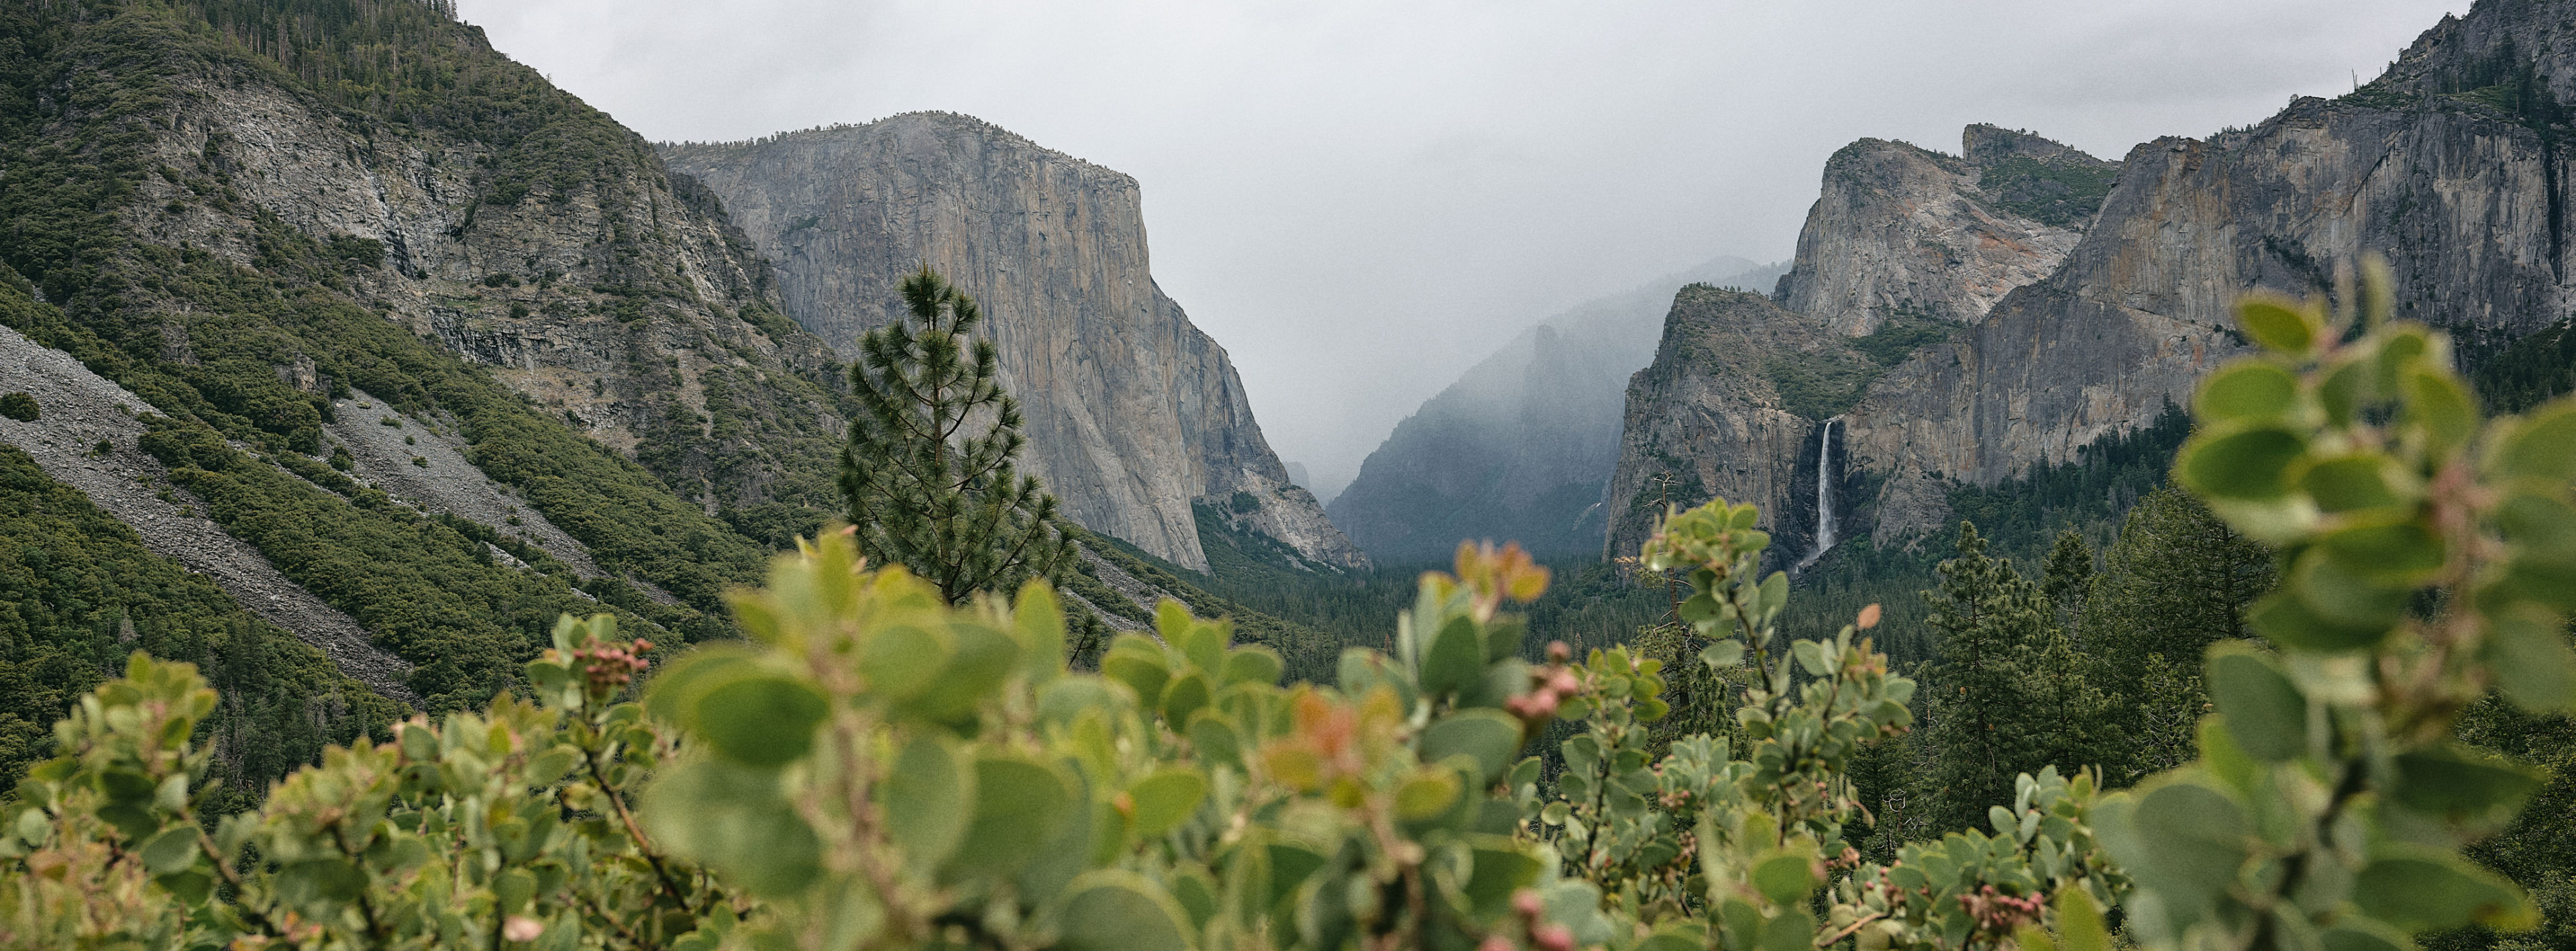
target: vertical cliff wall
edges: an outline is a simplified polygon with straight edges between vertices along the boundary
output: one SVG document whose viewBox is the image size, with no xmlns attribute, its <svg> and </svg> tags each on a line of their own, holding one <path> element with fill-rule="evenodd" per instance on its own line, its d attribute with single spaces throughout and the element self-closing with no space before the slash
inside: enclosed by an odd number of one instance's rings
<svg viewBox="0 0 2576 951">
<path fill-rule="evenodd" d="M 271 616 L 386 692 L 435 711 L 480 704 L 505 686 L 558 612 L 615 611 L 632 629 L 675 644 L 725 634 L 723 589 L 757 579 L 763 548 L 737 531 L 750 524 L 809 530 L 830 503 L 831 454 L 840 433 L 830 349 L 781 315 L 764 266 L 704 191 L 669 173 L 645 141 L 500 53 L 438 4 L 119 4 L 74 0 L 39 15 L 0 17 L 0 234 L 0 323 L 149 407 L 83 444 L 82 490 L 147 536 L 167 513 L 133 499 L 176 500 L 176 517 L 206 520 L 184 554 L 244 599 L 298 602 Z M 368 645 L 402 663 L 372 663 Z"/>
<path fill-rule="evenodd" d="M 2392 76 L 2341 100 L 2304 99 L 2259 126 L 2202 140 L 2168 137 L 2133 149 L 2096 225 L 2055 274 L 2007 295 L 1958 345 L 1931 351 L 1882 378 L 1852 416 L 1853 463 L 1891 475 L 1890 492 L 1911 491 L 1898 483 L 1925 478 L 1987 483 L 2019 474 L 2035 461 L 2064 462 L 2093 440 L 2152 421 L 2168 402 L 2185 403 L 2196 379 L 2242 349 L 2229 317 L 2233 300 L 2253 287 L 2312 294 L 2332 287 L 2332 267 L 2369 251 L 2386 255 L 2396 270 L 2402 315 L 2446 327 L 2471 343 L 2501 344 L 2566 316 L 2563 184 L 2570 170 L 2547 130 L 2470 95 L 2424 92 L 2435 83 Z M 1881 534 L 1931 529 L 1940 511 L 1882 507 Z"/>
<path fill-rule="evenodd" d="M 1129 176 L 1046 149 L 989 123 L 954 114 L 912 113 L 862 125 L 787 134 L 755 142 L 665 147 L 666 160 L 721 196 L 735 223 L 773 260 L 787 312 L 846 354 L 864 332 L 902 314 L 897 284 L 925 262 L 979 299 L 1002 358 L 1003 381 L 1027 410 L 1028 469 L 1042 478 L 1076 521 L 1189 567 L 1205 568 L 1192 504 L 1209 502 L 1233 514 L 1249 498 L 1240 520 L 1318 562 L 1355 567 L 1366 563 L 1305 489 L 1294 485 L 1262 436 L 1225 350 L 1196 328 L 1152 280 L 1138 185 Z"/>
<path fill-rule="evenodd" d="M 2035 462 L 2070 462 L 2097 439 L 2143 425 L 2188 396 L 2198 378 L 2244 348 L 2231 326 L 2232 301 L 2255 287 L 2302 295 L 2330 290 L 2338 263 L 2383 253 L 2396 269 L 2402 315 L 2448 328 L 2476 353 L 2549 326 L 2571 313 L 2567 263 L 2568 96 L 2576 91 L 2576 41 L 2556 25 L 2576 10 L 2568 0 L 2488 0 L 2424 33 L 2383 76 L 2339 99 L 2300 98 L 2266 122 L 2203 139 L 2165 138 L 2134 147 L 2116 167 L 2031 136 L 1971 126 L 1958 159 L 1867 139 L 1834 156 L 1779 300 L 1847 335 L 1918 314 L 1970 325 L 1945 337 L 1927 336 L 1894 366 L 1872 377 L 1844 414 L 1848 463 L 1877 494 L 1858 501 L 1882 544 L 1947 524 L 1946 486 L 2014 478 Z M 1637 405 L 1632 387 L 1630 455 L 1690 460 L 1751 458 L 1745 484 L 1764 485 L 1801 466 L 1798 454 L 1749 431 L 1678 441 L 1639 434 L 1702 410 L 1686 401 Z"/>
<path fill-rule="evenodd" d="M 1833 415 L 1802 406 L 1798 393 L 1812 377 L 1853 378 L 1869 373 L 1875 363 L 1820 319 L 1788 310 L 1762 295 L 1693 284 L 1675 295 L 1653 363 L 1630 377 L 1618 464 L 1609 484 L 1607 555 L 1633 556 L 1665 505 L 1691 507 L 1715 497 L 1760 505 L 1765 527 L 1779 536 L 1778 552 L 1799 553 L 1813 533 L 1812 516 L 1799 505 L 1802 496 L 1812 503 L 1817 426 Z"/>
<path fill-rule="evenodd" d="M 1934 400 L 1963 390 L 1911 382 L 1952 364 L 1906 358 L 1918 352 L 1945 352 L 2004 295 L 2057 269 L 2088 227 L 2118 167 L 2037 135 L 1978 124 L 1965 129 L 1957 157 L 1899 142 L 1864 138 L 1830 157 L 1790 270 L 1780 278 L 1768 310 L 1738 301 L 1727 320 L 1708 320 L 1703 305 L 1676 300 L 1654 365 L 1630 382 L 1620 462 L 1608 489 L 1611 553 L 1626 553 L 1641 541 L 1663 499 L 1690 506 L 1713 495 L 1763 504 L 1766 523 L 1789 552 L 1814 536 L 1817 526 L 1815 426 L 1837 416 L 1834 485 L 1870 469 L 1842 449 L 1860 430 L 1863 397 L 1890 391 Z M 1874 509 L 1908 509 L 1913 495 Z M 1758 334 L 1728 328 L 1760 326 Z"/>
</svg>

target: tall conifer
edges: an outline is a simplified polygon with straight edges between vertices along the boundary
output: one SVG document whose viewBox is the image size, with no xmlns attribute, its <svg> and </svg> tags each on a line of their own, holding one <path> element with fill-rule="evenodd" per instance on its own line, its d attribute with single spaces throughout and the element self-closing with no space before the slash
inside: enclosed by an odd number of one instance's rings
<svg viewBox="0 0 2576 951">
<path fill-rule="evenodd" d="M 2205 650 L 2214 642 L 2252 636 L 2242 616 L 2246 606 L 2273 586 L 2272 553 L 2237 533 L 2186 492 L 2168 487 L 2143 496 L 2126 517 L 2119 538 L 2108 548 L 2082 620 L 2082 641 L 2098 658 L 2102 684 L 2109 693 L 2132 699 L 2112 712 L 2129 744 L 2110 758 L 2110 779 L 2123 782 L 2188 759 L 2196 752 L 2189 725 L 2197 721 L 2206 702 L 2198 673 Z"/>
<path fill-rule="evenodd" d="M 1929 818 L 1936 831 L 1983 826 L 1988 806 L 2013 800 L 2015 776 L 2046 764 L 2056 723 L 2032 690 L 2039 643 L 2054 626 L 2052 613 L 2040 589 L 2014 571 L 2008 559 L 1991 556 L 1973 523 L 1962 522 L 1956 556 L 1940 564 L 1941 587 L 1924 593 L 1932 608 L 1928 623 L 1939 632 L 1938 659 L 1927 676 L 1934 703 L 1927 740 L 1937 749 Z"/>
<path fill-rule="evenodd" d="M 2094 571 L 2094 555 L 2081 532 L 2070 528 L 2059 536 L 2044 566 L 2042 587 L 2048 599 L 2056 610 L 2060 624 L 2071 632 L 2078 627 Z"/>
<path fill-rule="evenodd" d="M 998 354 L 991 341 L 972 336 L 981 314 L 974 300 L 925 266 L 900 286 L 910 317 L 868 332 L 860 342 L 861 359 L 850 375 L 863 412 L 854 421 L 842 458 L 841 483 L 860 552 L 878 564 L 899 564 L 936 585 L 948 603 L 960 603 L 979 591 L 1011 592 L 1032 576 L 1057 581 L 1075 562 L 1074 544 L 1058 520 L 1056 500 L 1033 477 L 1016 473 L 1014 462 L 1025 443 L 1019 406 L 998 383 Z"/>
</svg>

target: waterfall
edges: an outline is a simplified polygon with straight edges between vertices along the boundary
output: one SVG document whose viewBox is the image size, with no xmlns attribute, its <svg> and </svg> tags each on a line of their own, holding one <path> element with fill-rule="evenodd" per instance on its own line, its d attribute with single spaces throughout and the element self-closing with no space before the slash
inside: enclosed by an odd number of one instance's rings
<svg viewBox="0 0 2576 951">
<path fill-rule="evenodd" d="M 1817 518 L 1814 547 L 1808 556 L 1800 562 L 1800 567 L 1813 563 L 1836 543 L 1835 517 L 1831 487 L 1831 436 L 1833 428 L 1841 417 L 1828 418 L 1819 428 L 1819 450 L 1816 488 Z"/>
</svg>

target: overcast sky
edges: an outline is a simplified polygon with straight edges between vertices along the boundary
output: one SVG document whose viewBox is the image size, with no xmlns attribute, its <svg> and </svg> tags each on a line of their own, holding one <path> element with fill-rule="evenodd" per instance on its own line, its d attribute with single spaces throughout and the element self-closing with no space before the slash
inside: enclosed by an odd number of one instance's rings
<svg viewBox="0 0 2576 951">
<path fill-rule="evenodd" d="M 1560 308 L 1725 254 L 1767 261 L 1789 257 L 1827 155 L 1856 137 L 1896 138 L 1955 154 L 1961 126 L 1975 121 L 2031 129 L 2111 159 L 2160 134 L 2199 136 L 2266 118 L 2295 94 L 2336 95 L 2376 73 L 2421 31 L 2468 0 L 1701 0 L 1430 0 L 1082 0 L 458 0 L 498 47 L 654 140 L 725 140 L 928 108 L 969 113 L 1141 180 L 1157 280 L 1234 357 L 1274 450 L 1311 468 L 1320 493 L 1336 492 L 1396 422 L 1513 334 Z"/>
</svg>

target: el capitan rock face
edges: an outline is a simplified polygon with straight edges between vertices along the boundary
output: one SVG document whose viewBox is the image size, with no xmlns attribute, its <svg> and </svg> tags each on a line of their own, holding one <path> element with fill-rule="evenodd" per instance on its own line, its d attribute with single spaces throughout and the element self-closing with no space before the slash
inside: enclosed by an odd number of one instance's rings
<svg viewBox="0 0 2576 951">
<path fill-rule="evenodd" d="M 1024 404 L 1029 441 L 1024 467 L 1043 479 L 1072 519 L 1187 567 L 1205 569 L 1193 503 L 1231 508 L 1237 493 L 1248 493 L 1260 507 L 1237 518 L 1319 563 L 1357 568 L 1367 563 L 1267 447 L 1225 350 L 1196 328 L 1152 280 L 1137 182 L 1123 174 L 1064 155 L 969 116 L 913 112 L 866 124 L 787 134 L 753 142 L 665 146 L 665 159 L 721 196 L 733 219 L 775 264 L 786 311 L 846 355 L 864 332 L 900 316 L 899 281 L 925 263 L 977 298 L 1001 355 L 1003 384 Z"/>
</svg>

